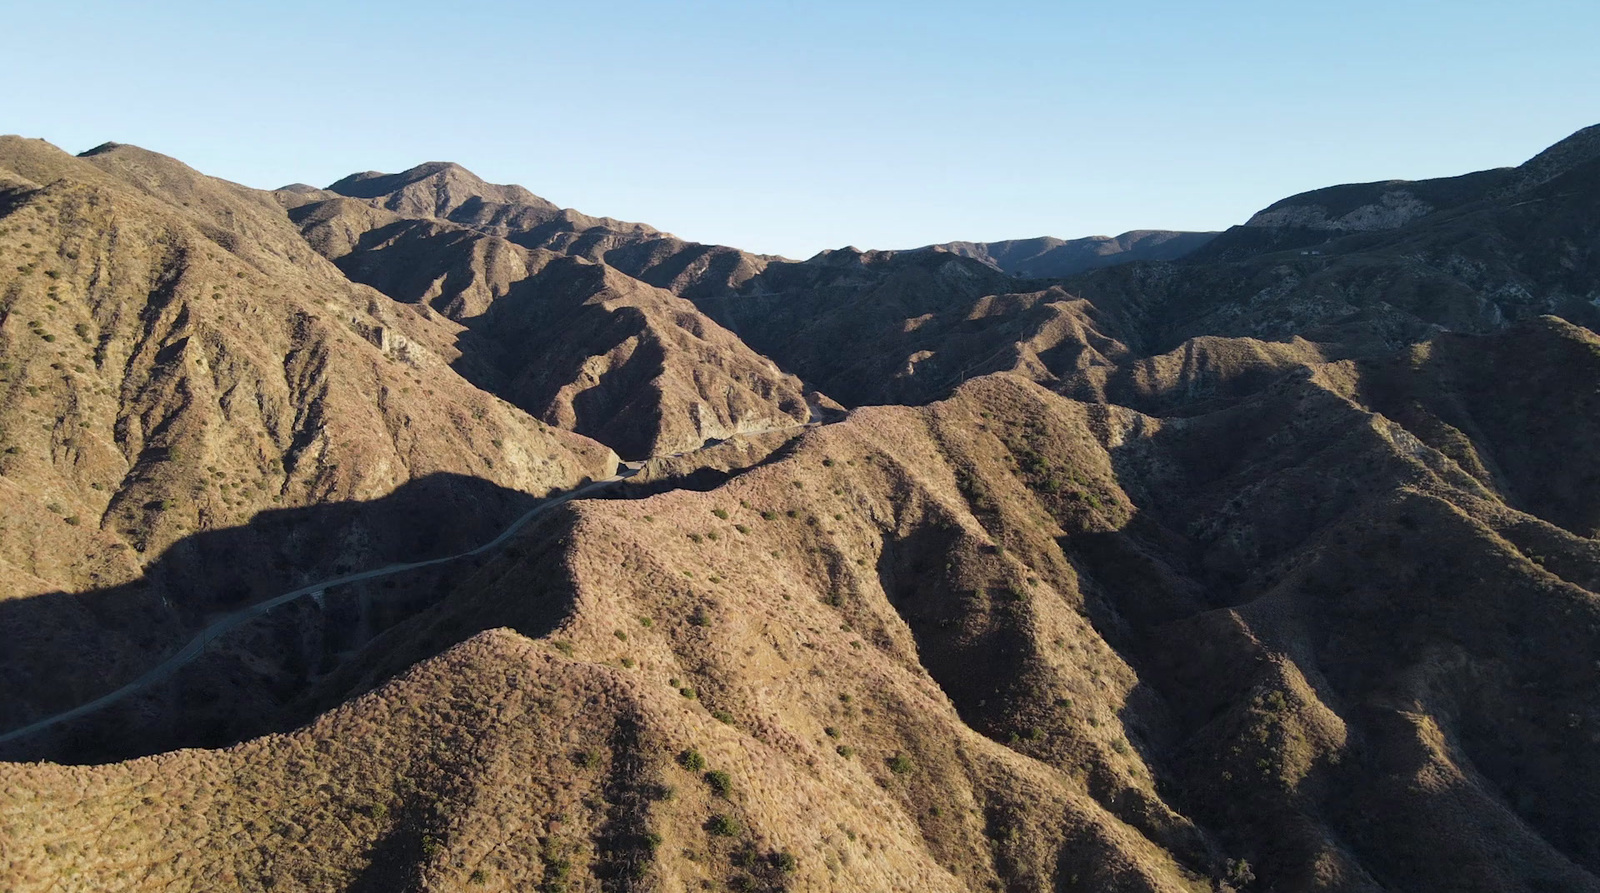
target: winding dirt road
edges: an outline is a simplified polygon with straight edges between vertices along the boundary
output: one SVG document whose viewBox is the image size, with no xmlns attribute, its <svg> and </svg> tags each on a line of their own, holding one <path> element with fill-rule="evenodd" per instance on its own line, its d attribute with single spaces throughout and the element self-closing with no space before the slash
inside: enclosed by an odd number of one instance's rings
<svg viewBox="0 0 1600 893">
<path fill-rule="evenodd" d="M 107 694 L 74 708 L 36 721 L 0 735 L 0 743 L 19 739 L 94 712 L 165 679 L 203 654 L 210 642 L 282 605 L 307 596 L 320 596 L 327 588 L 384 577 L 467 558 L 490 551 L 502 545 L 531 520 L 549 510 L 597 490 L 607 488 L 638 473 L 643 463 L 631 462 L 620 465 L 618 474 L 583 486 L 561 495 L 544 500 L 514 521 L 494 539 L 469 551 L 424 561 L 389 565 L 381 568 L 344 575 L 309 584 L 234 612 L 210 624 L 199 632 L 182 648 L 134 680 Z"/>
</svg>

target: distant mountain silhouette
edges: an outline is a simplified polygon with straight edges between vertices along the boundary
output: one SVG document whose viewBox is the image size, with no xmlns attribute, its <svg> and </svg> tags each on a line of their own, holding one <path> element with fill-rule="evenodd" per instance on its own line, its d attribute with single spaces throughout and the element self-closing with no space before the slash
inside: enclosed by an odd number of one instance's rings
<svg viewBox="0 0 1600 893">
<path fill-rule="evenodd" d="M 1051 237 L 990 242 L 950 242 L 935 246 L 966 257 L 971 257 L 1010 275 L 1038 278 L 1064 277 L 1094 269 L 1137 260 L 1176 260 L 1197 250 L 1218 234 L 1207 232 L 1180 232 L 1160 230 L 1135 230 L 1115 237 L 1097 236 L 1067 240 Z"/>
</svg>

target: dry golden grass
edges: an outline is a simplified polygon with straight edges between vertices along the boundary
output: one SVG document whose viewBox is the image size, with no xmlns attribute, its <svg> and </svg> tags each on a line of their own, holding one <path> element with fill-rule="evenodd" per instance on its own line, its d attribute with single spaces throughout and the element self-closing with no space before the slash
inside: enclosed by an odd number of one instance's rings
<svg viewBox="0 0 1600 893">
<path fill-rule="evenodd" d="M 1579 664 L 1598 609 L 1592 592 L 1541 571 L 1507 537 L 1532 537 L 1582 585 L 1600 579 L 1600 558 L 1588 542 L 1507 507 L 1453 462 L 1319 381 L 1350 366 L 1328 367 L 1226 410 L 1179 422 L 1065 400 L 1017 377 L 989 376 L 933 407 L 862 409 L 710 491 L 577 504 L 462 581 L 449 599 L 381 637 L 365 659 L 377 677 L 468 636 L 470 640 L 290 735 L 95 769 L 19 766 L 8 772 L 12 886 L 30 890 L 67 876 L 83 888 L 160 889 L 168 878 L 275 878 L 276 889 L 391 887 L 533 889 L 678 889 L 732 885 L 756 889 L 1197 889 L 1244 882 L 1238 858 L 1275 884 L 1302 889 L 1378 889 L 1378 876 L 1423 883 L 1408 861 L 1433 849 L 1425 874 L 1455 886 L 1494 876 L 1513 889 L 1546 879 L 1577 890 L 1594 884 L 1569 858 L 1589 789 L 1585 750 L 1546 738 L 1553 725 L 1493 706 L 1560 667 L 1541 712 L 1581 709 L 1594 698 Z M 127 779 L 159 776 L 175 789 L 159 802 L 226 798 L 230 849 L 201 846 L 216 835 L 131 817 Z M 279 768 L 246 784 L 238 766 L 297 766 L 286 754 L 322 751 L 310 778 Z M 1496 792 L 1504 785 L 1566 811 L 1507 813 Z M 1531 636 L 1543 638 L 1545 666 L 1516 669 L 1504 661 Z M 1509 776 L 1504 761 L 1536 740 L 1555 751 Z M 1590 617 L 1553 639 L 1545 614 Z M 372 821 L 369 803 L 385 801 L 401 823 Z M 60 830 L 77 825 L 115 828 L 91 840 Z M 1366 811 L 1409 817 L 1397 826 Z"/>
<path fill-rule="evenodd" d="M 0 888 L 34 890 L 1403 890 L 1600 891 L 1600 550 L 1595 541 L 1594 395 L 1600 392 L 1600 338 L 1554 319 L 1533 320 L 1496 337 L 1441 336 L 1395 356 L 1350 355 L 1324 342 L 1200 338 L 1137 360 L 1127 304 L 1082 302 L 1059 290 L 987 295 L 962 264 L 922 258 L 878 282 L 876 325 L 900 324 L 896 349 L 956 344 L 945 358 L 919 357 L 891 388 L 930 394 L 967 373 L 1001 368 L 927 407 L 873 406 L 803 434 L 764 432 L 649 466 L 632 498 L 574 503 L 539 520 L 501 552 L 455 571 L 442 598 L 403 618 L 290 700 L 303 727 L 214 750 L 185 750 L 104 766 L 0 764 Z M 377 301 L 353 339 L 319 314 L 361 290 L 342 286 L 287 331 L 228 292 L 212 300 L 263 331 L 247 348 L 284 361 L 286 391 L 321 394 L 316 371 L 356 355 L 378 371 L 338 376 L 359 396 L 390 384 L 377 357 L 400 343 L 364 328 L 373 319 L 446 360 L 447 322 Z M 190 372 L 182 389 L 136 358 L 176 343 L 163 303 L 143 336 L 126 327 L 117 368 L 137 372 L 118 430 L 181 435 L 179 455 L 148 458 L 155 469 L 184 468 L 183 448 L 233 428 L 177 411 L 218 402 L 215 353 L 175 351 Z M 33 576 L 138 572 L 138 558 L 65 560 L 61 542 L 97 555 L 83 523 L 49 541 L 28 541 L 47 519 L 30 503 L 2 541 Z M 88 178 L 74 215 L 115 202 L 221 202 L 216 181 L 142 178 L 150 158 L 116 150 L 98 156 L 146 195 Z M 605 269 L 561 260 L 575 289 L 598 271 L 603 319 L 679 306 Z M 358 446 L 391 418 L 393 394 L 328 412 L 325 454 Z M 842 252 L 794 274 L 824 298 L 893 256 Z M 180 224 L 188 270 L 270 267 L 271 243 L 215 253 Z M 39 480 L 85 481 L 93 462 L 53 460 L 0 480 L 37 503 Z M 0 240 L 40 226 L 50 193 L 25 184 Z M 10 146 L 30 165 L 3 178 L 38 183 L 88 163 Z M 671 324 L 713 349 L 664 372 L 666 379 L 716 363 L 721 335 L 689 316 Z M 691 406 L 712 379 L 674 381 L 645 404 Z M 371 479 L 317 464 L 321 499 Z M 458 406 L 440 400 L 405 409 L 427 431 Z M 627 368 L 644 337 L 594 367 L 598 379 Z M 760 369 L 740 380 L 742 361 L 719 369 L 767 401 Z M 52 309 L 19 271 L 18 306 Z M 304 247 L 283 244 L 275 256 L 302 266 Z M 335 429 L 335 416 L 364 419 L 372 431 Z M 274 218 L 240 210 L 240 233 Z M 455 433 L 472 445 L 482 431 L 462 420 Z M 850 369 L 902 362 L 893 350 Z M 580 445 L 532 424 L 525 435 Z M 203 345 L 205 313 L 184 318 Z M 918 306 L 923 286 L 948 307 Z M 266 423 L 229 436 L 271 437 Z M 569 409 L 585 390 L 566 378 Z"/>
<path fill-rule="evenodd" d="M 78 701 L 141 668 L 199 623 L 222 591 L 242 587 L 254 598 L 276 593 L 255 588 L 289 581 L 266 534 L 235 537 L 231 579 L 217 579 L 218 568 L 188 567 L 173 545 L 213 531 L 239 530 L 270 510 L 377 500 L 414 481 L 447 473 L 484 481 L 487 490 L 534 495 L 612 473 L 617 457 L 595 441 L 550 427 L 471 386 L 449 367 L 457 325 L 415 313 L 349 281 L 311 252 L 269 197 L 196 174 L 172 160 L 124 146 L 77 159 L 39 141 L 0 139 L 0 168 L 23 187 L 6 201 L 0 228 L 0 484 L 9 516 L 0 523 L 0 596 L 17 627 L 51 641 L 6 652 L 5 726 Z M 329 556 L 294 568 L 302 580 L 408 556 L 376 526 L 318 529 L 312 521 L 294 533 L 305 544 L 338 543 Z M 121 598 L 34 600 L 43 593 L 105 591 L 137 581 L 163 558 L 173 573 Z M 475 507 L 489 517 L 510 517 L 510 497 Z M 441 517 L 447 541 L 460 518 Z"/>
</svg>

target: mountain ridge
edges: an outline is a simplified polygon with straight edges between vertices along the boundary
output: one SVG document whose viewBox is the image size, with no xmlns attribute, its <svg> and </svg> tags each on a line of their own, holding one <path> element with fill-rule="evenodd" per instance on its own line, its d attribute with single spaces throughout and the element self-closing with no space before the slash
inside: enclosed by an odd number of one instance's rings
<svg viewBox="0 0 1600 893">
<path fill-rule="evenodd" d="M 931 246 L 976 259 L 1002 272 L 1025 278 L 1051 278 L 1068 276 L 1106 266 L 1137 260 L 1177 260 L 1202 247 L 1218 234 L 1161 230 L 1133 230 L 1117 236 L 1092 236 L 1074 239 L 1062 239 L 1048 236 L 992 242 L 947 242 Z"/>
<path fill-rule="evenodd" d="M 649 227 L 587 217 L 445 163 L 266 193 L 209 178 L 159 154 L 109 143 L 78 159 L 32 141 L 0 142 L 0 490 L 17 509 L 1 521 L 1 730 L 82 702 L 129 679 L 210 619 L 319 578 L 476 546 L 540 498 L 646 459 L 630 479 L 544 512 L 494 550 L 412 574 L 324 589 L 239 626 L 139 696 L 0 747 L 0 885 L 12 889 L 986 890 L 1260 891 L 1600 890 L 1600 459 L 1589 446 L 1600 433 L 1600 129 L 1587 128 L 1521 166 L 1417 184 L 1350 184 L 1290 197 L 1177 258 L 1142 258 L 1061 276 L 1020 277 L 961 251 L 835 249 L 798 262 L 683 242 Z M 1029 259 L 1073 242 L 990 243 Z"/>
</svg>

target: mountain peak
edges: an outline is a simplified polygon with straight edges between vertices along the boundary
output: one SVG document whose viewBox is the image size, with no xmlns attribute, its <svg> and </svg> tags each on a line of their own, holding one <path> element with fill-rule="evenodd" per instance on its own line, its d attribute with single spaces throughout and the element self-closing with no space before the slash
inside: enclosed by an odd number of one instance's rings
<svg viewBox="0 0 1600 893">
<path fill-rule="evenodd" d="M 114 141 L 106 141 L 90 149 L 80 153 L 78 157 L 86 158 L 109 152 L 122 147 L 125 145 Z"/>
<path fill-rule="evenodd" d="M 330 185 L 328 190 L 348 197 L 374 201 L 382 207 L 404 215 L 449 218 L 454 211 L 469 203 L 526 207 L 542 215 L 558 213 L 560 208 L 520 186 L 490 184 L 466 168 L 454 162 L 430 161 L 394 174 L 371 171 L 348 176 Z"/>
</svg>

